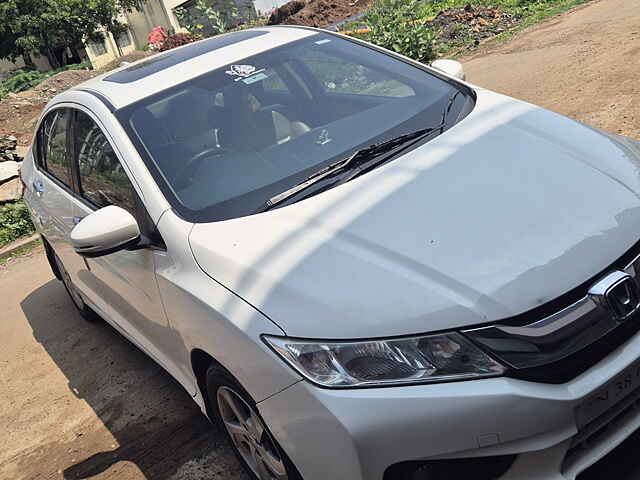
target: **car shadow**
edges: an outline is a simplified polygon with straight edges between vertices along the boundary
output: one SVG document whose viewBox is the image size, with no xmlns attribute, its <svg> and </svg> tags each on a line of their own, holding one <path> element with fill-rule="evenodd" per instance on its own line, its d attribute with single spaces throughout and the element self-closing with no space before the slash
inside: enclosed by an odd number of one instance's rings
<svg viewBox="0 0 640 480">
<path fill-rule="evenodd" d="M 218 429 L 212 427 L 185 390 L 164 370 L 104 321 L 87 322 L 75 310 L 61 282 L 54 279 L 36 289 L 21 302 L 21 307 L 33 331 L 34 338 L 46 351 L 66 378 L 70 392 L 88 403 L 108 432 L 99 425 L 87 426 L 82 436 L 57 451 L 74 451 L 76 458 L 56 459 L 64 479 L 85 479 L 107 472 L 105 477 L 132 478 L 118 462 L 131 462 L 141 473 L 140 478 L 154 479 L 207 478 L 244 479 L 239 465 Z"/>
</svg>

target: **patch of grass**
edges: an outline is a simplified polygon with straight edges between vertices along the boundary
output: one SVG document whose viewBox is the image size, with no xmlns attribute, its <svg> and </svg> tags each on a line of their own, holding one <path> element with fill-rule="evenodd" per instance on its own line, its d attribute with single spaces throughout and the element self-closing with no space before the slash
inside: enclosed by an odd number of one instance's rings
<svg viewBox="0 0 640 480">
<path fill-rule="evenodd" d="M 12 203 L 0 207 L 0 247 L 4 246 L 21 237 L 32 234 L 35 230 L 30 217 L 28 209 L 23 201 Z"/>
<path fill-rule="evenodd" d="M 585 2 L 590 0 L 479 0 L 435 0 L 428 2 L 422 2 L 419 11 L 419 17 L 424 18 L 433 17 L 443 10 L 449 8 L 460 8 L 470 5 L 474 7 L 482 6 L 485 7 L 500 7 L 505 11 L 523 18 L 523 22 L 530 21 L 535 22 L 559 12 L 576 4 Z"/>
<path fill-rule="evenodd" d="M 490 42 L 495 43 L 511 38 L 517 31 L 591 0 L 434 0 L 428 1 L 409 0 L 411 15 L 405 15 L 406 18 L 396 18 L 392 28 L 383 28 L 383 35 L 379 34 L 380 27 L 376 25 L 381 9 L 393 9 L 398 0 L 374 0 L 374 6 L 364 18 L 343 26 L 343 31 L 367 27 L 372 29 L 370 33 L 354 33 L 353 35 L 371 42 L 380 44 L 397 52 L 426 62 L 430 59 L 423 52 L 431 49 L 437 57 L 469 49 L 478 45 L 478 39 L 471 36 L 465 38 L 463 29 L 467 27 L 460 22 L 460 37 L 454 41 L 440 38 L 436 40 L 435 45 L 428 45 L 433 39 L 426 31 L 422 44 L 416 46 L 414 30 L 417 22 L 425 26 L 421 28 L 433 31 L 428 23 L 444 10 L 452 8 L 460 9 L 470 5 L 475 8 L 482 7 L 496 7 L 516 20 L 516 25 L 491 37 Z M 405 36 L 414 39 L 410 49 L 403 46 L 396 38 Z M 449 34 L 456 31 L 456 25 L 452 25 Z M 400 28 L 404 21 L 408 27 Z M 416 58 L 416 50 L 422 58 Z"/>
<path fill-rule="evenodd" d="M 544 2 L 547 4 L 545 8 L 531 8 L 528 15 L 524 19 L 520 27 L 525 27 L 539 22 L 547 18 L 561 13 L 573 7 L 589 2 L 590 0 L 556 0 Z"/>
<path fill-rule="evenodd" d="M 31 242 L 16 250 L 9 255 L 5 257 L 0 257 L 0 266 L 2 266 L 11 260 L 26 254 L 32 251 L 43 244 L 40 238 L 36 240 Z"/>
<path fill-rule="evenodd" d="M 523 29 L 541 22 L 546 19 L 562 13 L 574 7 L 590 2 L 591 0 L 550 0 L 541 2 L 532 7 L 522 16 L 521 21 L 516 27 L 500 33 L 486 42 L 489 44 L 497 44 L 506 41 L 510 39 Z M 459 51 L 453 56 L 458 56 L 464 53 Z"/>
</svg>

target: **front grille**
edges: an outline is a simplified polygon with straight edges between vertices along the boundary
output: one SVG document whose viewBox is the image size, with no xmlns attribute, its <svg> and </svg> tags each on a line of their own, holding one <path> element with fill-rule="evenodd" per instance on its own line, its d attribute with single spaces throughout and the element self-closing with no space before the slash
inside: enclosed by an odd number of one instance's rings
<svg viewBox="0 0 640 480">
<path fill-rule="evenodd" d="M 509 367 L 506 376 L 534 382 L 554 384 L 566 383 L 586 371 L 633 337 L 640 329 L 640 311 L 621 321 L 616 318 L 609 306 L 588 293 L 589 289 L 600 282 L 618 274 L 632 277 L 636 286 L 640 288 L 640 241 L 611 265 L 579 286 L 548 303 L 517 316 L 487 325 L 473 327 L 461 331 L 479 346 Z"/>
<path fill-rule="evenodd" d="M 509 369 L 506 375 L 513 378 L 536 382 L 554 384 L 566 383 L 595 365 L 616 349 L 631 339 L 640 329 L 640 313 L 637 313 L 600 339 L 577 352 L 556 362 L 543 365 L 538 367 L 519 369 Z"/>
</svg>

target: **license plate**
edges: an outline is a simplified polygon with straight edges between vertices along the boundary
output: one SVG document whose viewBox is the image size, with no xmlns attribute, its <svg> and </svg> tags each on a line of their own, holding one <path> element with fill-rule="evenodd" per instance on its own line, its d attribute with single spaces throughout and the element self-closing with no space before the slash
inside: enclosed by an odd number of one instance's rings
<svg viewBox="0 0 640 480">
<path fill-rule="evenodd" d="M 586 399 L 584 402 L 577 406 L 575 412 L 577 425 L 579 430 L 606 412 L 633 392 L 636 388 L 640 386 L 640 359 L 639 359 Z"/>
</svg>

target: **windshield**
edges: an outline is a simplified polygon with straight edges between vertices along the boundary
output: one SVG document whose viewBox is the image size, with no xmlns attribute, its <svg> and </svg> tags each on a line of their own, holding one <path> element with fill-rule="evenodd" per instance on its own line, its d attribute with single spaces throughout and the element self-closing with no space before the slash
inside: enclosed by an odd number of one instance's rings
<svg viewBox="0 0 640 480">
<path fill-rule="evenodd" d="M 249 215 L 259 210 L 268 199 L 294 186 L 318 170 L 364 147 L 416 130 L 441 125 L 444 110 L 450 111 L 448 123 L 453 124 L 473 107 L 472 91 L 381 52 L 329 34 L 320 33 L 220 68 L 144 99 L 118 111 L 117 115 L 161 188 L 176 211 L 189 221 L 207 222 Z M 459 90 L 463 92 L 451 105 L 452 98 Z"/>
</svg>

